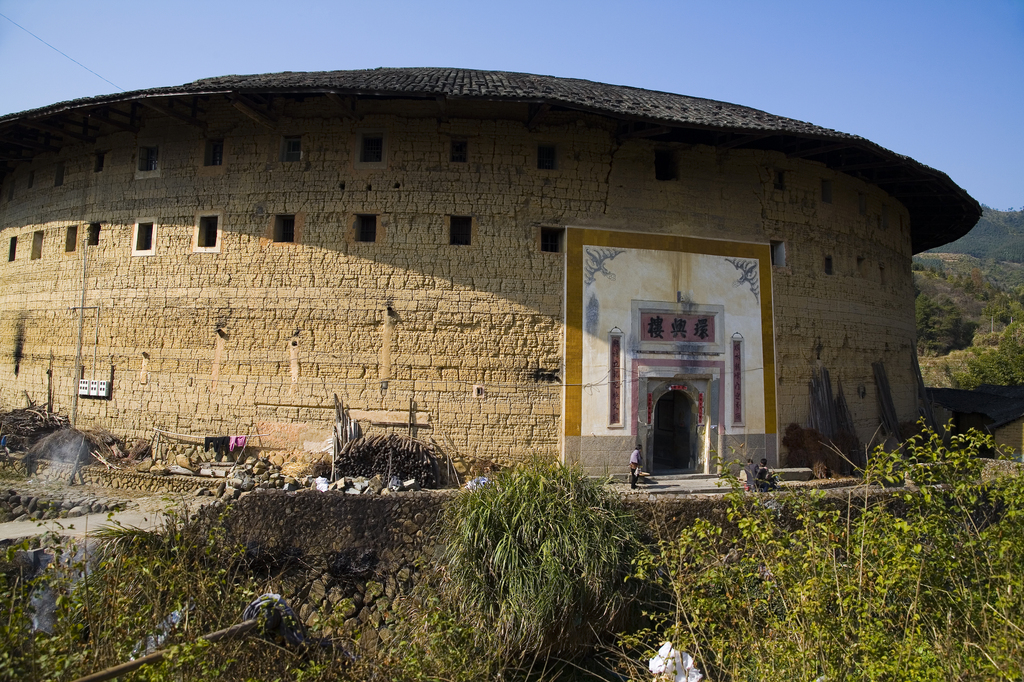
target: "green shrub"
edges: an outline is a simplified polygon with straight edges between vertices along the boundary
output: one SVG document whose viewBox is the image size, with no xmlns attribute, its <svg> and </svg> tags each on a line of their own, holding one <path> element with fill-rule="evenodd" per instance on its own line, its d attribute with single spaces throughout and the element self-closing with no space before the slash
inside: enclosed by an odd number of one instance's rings
<svg viewBox="0 0 1024 682">
<path fill-rule="evenodd" d="M 461 492 L 444 511 L 442 540 L 445 545 L 443 593 L 468 623 L 493 633 L 507 655 L 539 654 L 570 655 L 586 650 L 603 634 L 624 623 L 633 603 L 633 584 L 625 580 L 641 541 L 639 525 L 608 487 L 587 477 L 580 469 L 540 460 L 502 472 L 480 490 Z"/>
<path fill-rule="evenodd" d="M 660 584 L 667 603 L 650 605 L 657 626 L 622 639 L 634 662 L 667 639 L 696 656 L 699 666 L 714 680 L 813 679 L 840 680 L 1016 680 L 1024 666 L 1024 477 L 1018 474 L 982 482 L 980 454 L 993 447 L 992 438 L 976 433 L 952 438 L 946 447 L 938 436 L 927 432 L 908 441 L 902 454 L 876 451 L 868 462 L 867 483 L 911 481 L 912 487 L 842 495 L 799 491 L 764 496 L 730 492 L 730 529 L 699 520 L 679 536 L 643 555 L 637 564 L 637 576 Z"/>
</svg>

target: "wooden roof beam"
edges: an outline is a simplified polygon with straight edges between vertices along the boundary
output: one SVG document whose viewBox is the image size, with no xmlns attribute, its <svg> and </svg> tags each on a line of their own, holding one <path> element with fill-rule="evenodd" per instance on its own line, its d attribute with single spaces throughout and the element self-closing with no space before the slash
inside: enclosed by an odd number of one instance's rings
<svg viewBox="0 0 1024 682">
<path fill-rule="evenodd" d="M 801 158 L 809 156 L 813 156 L 843 149 L 847 149 L 853 146 L 849 143 L 835 143 L 822 145 L 813 148 L 803 149 L 798 149 L 791 152 L 787 152 L 785 156 L 792 158 Z"/>
<path fill-rule="evenodd" d="M 121 131 L 130 132 L 136 134 L 140 131 L 140 127 L 135 125 L 112 118 L 109 114 L 116 113 L 130 120 L 131 115 L 113 108 L 104 108 L 91 111 L 88 114 L 89 118 L 102 122 Z"/>
<path fill-rule="evenodd" d="M 526 126 L 528 130 L 533 130 L 543 119 L 551 109 L 551 105 L 547 103 L 543 103 L 536 107 L 536 109 L 531 108 L 532 112 L 529 120 Z"/>
<path fill-rule="evenodd" d="M 880 160 L 876 161 L 845 165 L 833 166 L 832 169 L 837 171 L 846 172 L 882 168 L 901 165 L 901 162 L 892 160 Z"/>
<path fill-rule="evenodd" d="M 73 138 L 85 142 L 92 143 L 96 141 L 95 137 L 77 133 L 67 130 L 59 125 L 55 125 L 39 120 L 26 119 L 18 122 L 21 125 L 39 130 Z"/>
<path fill-rule="evenodd" d="M 60 147 L 55 147 L 51 145 L 35 141 L 22 138 L 2 137 L 0 141 L 4 143 L 27 148 L 39 151 L 50 152 L 56 152 L 60 150 Z"/>
<path fill-rule="evenodd" d="M 942 190 L 936 189 L 933 191 L 925 191 L 903 192 L 893 194 L 897 199 L 912 198 L 921 198 L 926 197 L 933 198 L 938 201 L 945 201 L 950 199 L 944 196 Z"/>
<path fill-rule="evenodd" d="M 228 99 L 236 109 L 257 123 L 274 131 L 277 131 L 277 122 L 275 118 L 248 101 L 241 95 L 237 93 L 232 93 L 228 95 Z"/>
<path fill-rule="evenodd" d="M 766 133 L 762 134 L 739 135 L 728 141 L 715 145 L 718 150 L 728 150 L 736 147 L 772 136 L 774 134 Z"/>
<path fill-rule="evenodd" d="M 327 92 L 324 96 L 338 107 L 343 118 L 350 120 L 358 120 L 355 111 L 355 99 L 351 97 L 343 97 L 334 92 Z"/>
<path fill-rule="evenodd" d="M 649 138 L 667 134 L 672 132 L 672 128 L 667 126 L 655 126 L 655 127 L 640 129 L 635 129 L 620 133 L 618 136 L 620 140 Z"/>
<path fill-rule="evenodd" d="M 880 184 L 893 185 L 898 185 L 915 183 L 934 182 L 939 182 L 936 178 L 924 176 L 920 177 L 905 177 L 881 178 L 876 181 Z"/>
<path fill-rule="evenodd" d="M 176 119 L 186 124 L 205 130 L 207 126 L 205 122 L 192 116 L 176 111 L 170 106 L 162 104 L 150 99 L 142 99 L 138 102 L 144 106 L 158 112 Z"/>
</svg>

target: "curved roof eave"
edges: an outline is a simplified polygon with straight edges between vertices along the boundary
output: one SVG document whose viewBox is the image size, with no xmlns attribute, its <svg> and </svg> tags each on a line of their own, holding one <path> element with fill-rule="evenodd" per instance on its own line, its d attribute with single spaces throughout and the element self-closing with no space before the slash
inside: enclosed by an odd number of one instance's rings
<svg viewBox="0 0 1024 682">
<path fill-rule="evenodd" d="M 368 70 L 317 72 L 292 72 L 209 78 L 177 86 L 132 91 L 68 101 L 0 117 L 0 172 L 10 172 L 9 163 L 28 160 L 38 151 L 54 151 L 55 138 L 92 139 L 90 120 L 122 130 L 134 129 L 134 125 L 105 116 L 101 110 L 125 103 L 138 103 L 197 125 L 203 122 L 186 110 L 172 111 L 161 103 L 221 95 L 236 98 L 249 96 L 330 95 L 353 98 L 393 97 L 439 99 L 469 99 L 530 104 L 539 119 L 550 108 L 574 110 L 619 119 L 622 135 L 668 141 L 677 140 L 697 141 L 726 149 L 737 148 L 776 150 L 792 157 L 812 159 L 876 185 L 906 205 L 911 217 L 912 245 L 915 253 L 952 241 L 967 233 L 981 216 L 981 205 L 944 173 L 857 136 L 734 104 L 625 86 L 609 85 L 578 79 L 505 72 L 436 68 L 384 68 Z M 80 133 L 77 121 L 67 121 L 68 113 L 86 112 Z"/>
</svg>

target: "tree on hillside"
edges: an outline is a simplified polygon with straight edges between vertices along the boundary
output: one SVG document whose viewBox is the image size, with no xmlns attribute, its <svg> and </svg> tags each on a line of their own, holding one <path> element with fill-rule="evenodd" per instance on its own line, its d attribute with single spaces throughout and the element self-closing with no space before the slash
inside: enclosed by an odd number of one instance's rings
<svg viewBox="0 0 1024 682">
<path fill-rule="evenodd" d="M 993 348 L 971 347 L 972 355 L 968 358 L 966 371 L 954 373 L 953 380 L 958 387 L 971 390 L 983 383 L 1006 386 L 1015 386 L 1024 385 L 1024 322 L 1014 322 L 1005 329 L 1001 335 L 998 346 Z"/>
<path fill-rule="evenodd" d="M 946 355 L 952 350 L 962 349 L 971 345 L 974 333 L 978 325 L 974 322 L 965 320 L 957 306 L 949 298 L 939 301 L 935 300 L 921 292 L 915 300 L 915 311 L 918 341 L 918 353 Z"/>
</svg>

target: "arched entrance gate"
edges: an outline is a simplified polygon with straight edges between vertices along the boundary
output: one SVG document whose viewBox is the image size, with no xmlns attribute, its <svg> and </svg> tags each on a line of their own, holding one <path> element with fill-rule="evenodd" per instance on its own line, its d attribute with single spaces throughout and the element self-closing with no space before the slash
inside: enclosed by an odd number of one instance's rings
<svg viewBox="0 0 1024 682">
<path fill-rule="evenodd" d="M 649 378 L 647 382 L 647 424 L 641 423 L 639 433 L 644 444 L 646 469 L 656 474 L 706 473 L 708 462 L 708 445 L 706 439 L 706 405 L 708 380 L 690 377 L 675 377 L 663 379 Z"/>
</svg>

